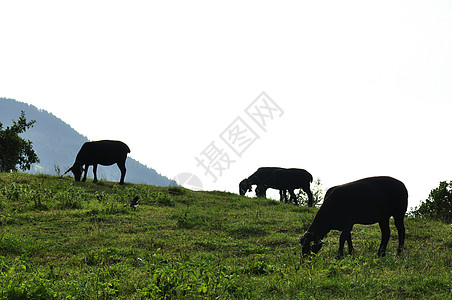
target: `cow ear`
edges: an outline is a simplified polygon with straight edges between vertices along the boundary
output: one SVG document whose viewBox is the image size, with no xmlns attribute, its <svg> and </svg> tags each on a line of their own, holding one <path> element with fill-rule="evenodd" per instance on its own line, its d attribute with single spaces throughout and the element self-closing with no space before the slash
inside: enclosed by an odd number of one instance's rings
<svg viewBox="0 0 452 300">
<path fill-rule="evenodd" d="M 64 174 L 64 175 L 71 171 L 72 171 L 73 167 L 69 168 Z"/>
</svg>

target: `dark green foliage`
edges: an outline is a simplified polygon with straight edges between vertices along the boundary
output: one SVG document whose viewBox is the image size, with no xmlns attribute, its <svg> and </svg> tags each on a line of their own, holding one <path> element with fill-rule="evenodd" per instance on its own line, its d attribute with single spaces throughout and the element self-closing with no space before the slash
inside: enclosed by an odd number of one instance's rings
<svg viewBox="0 0 452 300">
<path fill-rule="evenodd" d="M 22 170 L 30 170 L 32 164 L 39 162 L 39 160 L 32 146 L 32 141 L 23 139 L 18 135 L 23 133 L 32 126 L 36 121 L 33 120 L 28 122 L 25 116 L 25 112 L 21 110 L 21 115 L 17 121 L 13 121 L 13 125 L 3 129 L 3 125 L 0 121 L 0 172 L 6 172 L 15 171 L 19 168 Z"/>
<path fill-rule="evenodd" d="M 437 188 L 433 189 L 430 193 L 428 198 L 419 205 L 413 212 L 414 216 L 422 217 L 439 220 L 448 223 L 452 223 L 452 181 L 442 181 Z"/>
<path fill-rule="evenodd" d="M 325 192 L 322 184 L 320 178 L 316 178 L 310 185 L 311 191 L 313 195 L 313 205 L 315 206 L 319 206 L 323 201 L 324 196 Z M 297 197 L 298 201 L 301 206 L 307 206 L 308 204 L 308 197 L 306 193 L 301 189 L 300 189 L 297 195 Z"/>
</svg>

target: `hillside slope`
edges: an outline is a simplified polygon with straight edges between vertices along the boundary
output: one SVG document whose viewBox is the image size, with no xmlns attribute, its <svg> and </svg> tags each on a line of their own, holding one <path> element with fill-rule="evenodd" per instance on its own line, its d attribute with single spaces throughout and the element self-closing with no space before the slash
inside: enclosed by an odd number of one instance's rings
<svg viewBox="0 0 452 300">
<path fill-rule="evenodd" d="M 265 199 L 248 198 L 225 192 L 196 192 L 179 187 L 167 188 L 126 183 L 124 187 L 112 182 L 91 183 L 74 182 L 72 178 L 14 173 L 8 174 L 2 173 L 0 180 L 0 299 L 286 299 L 450 299 L 452 295 L 452 226 L 415 218 L 406 218 L 406 248 L 402 256 L 396 256 L 397 237 L 391 220 L 392 233 L 386 258 L 377 258 L 376 254 L 381 236 L 378 225 L 355 226 L 352 235 L 356 253 L 341 259 L 336 258 L 339 233 L 333 230 L 324 240 L 325 244 L 317 256 L 305 257 L 300 255 L 299 237 L 311 223 L 317 209 L 296 206 Z M 136 196 L 140 197 L 138 209 L 134 210 L 126 205 Z"/>
<path fill-rule="evenodd" d="M 36 120 L 35 126 L 21 136 L 32 141 L 34 149 L 40 159 L 40 163 L 33 165 L 32 173 L 36 173 L 55 174 L 59 172 L 64 172 L 72 165 L 79 150 L 82 144 L 88 140 L 86 137 L 80 134 L 67 124 L 52 114 L 38 109 L 34 106 L 23 103 L 10 99 L 0 98 L 0 122 L 6 127 L 12 125 L 12 120 L 18 120 L 21 110 L 25 111 L 27 120 Z M 174 185 L 175 183 L 164 176 L 160 175 L 156 171 L 141 164 L 129 156 L 126 163 L 127 171 L 126 180 L 127 182 L 148 184 L 160 186 Z M 120 171 L 116 166 L 110 167 L 101 167 L 98 168 L 98 178 L 114 181 L 119 181 L 120 175 Z M 92 169 L 88 174 L 92 179 Z"/>
</svg>

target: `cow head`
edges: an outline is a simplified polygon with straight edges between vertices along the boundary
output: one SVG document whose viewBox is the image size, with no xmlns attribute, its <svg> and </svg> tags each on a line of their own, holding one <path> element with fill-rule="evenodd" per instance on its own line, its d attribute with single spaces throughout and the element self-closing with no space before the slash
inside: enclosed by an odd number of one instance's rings
<svg viewBox="0 0 452 300">
<path fill-rule="evenodd" d="M 65 174 L 69 172 L 70 170 L 73 174 L 75 179 L 75 181 L 80 181 L 83 170 L 83 169 L 82 165 L 75 163 L 74 164 L 74 165 L 63 174 Z"/>
<path fill-rule="evenodd" d="M 241 196 L 244 196 L 248 191 L 251 192 L 252 190 L 251 185 L 248 179 L 243 179 L 239 184 L 239 192 Z"/>
<path fill-rule="evenodd" d="M 324 244 L 322 240 L 316 237 L 316 234 L 311 232 L 307 231 L 304 235 L 300 237 L 300 243 L 302 247 L 302 254 L 305 255 L 309 255 L 311 252 L 316 253 L 322 248 L 323 244 Z M 311 245 L 312 241 L 313 243 L 311 247 Z"/>
</svg>

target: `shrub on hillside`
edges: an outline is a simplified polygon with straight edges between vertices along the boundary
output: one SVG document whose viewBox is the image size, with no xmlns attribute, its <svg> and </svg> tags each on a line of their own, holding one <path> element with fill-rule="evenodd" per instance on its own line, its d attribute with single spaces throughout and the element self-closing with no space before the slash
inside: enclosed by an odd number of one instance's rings
<svg viewBox="0 0 452 300">
<path fill-rule="evenodd" d="M 23 110 L 17 122 L 13 120 L 13 125 L 3 129 L 3 125 L 0 121 L 0 172 L 6 172 L 17 171 L 18 167 L 22 170 L 30 170 L 32 164 L 39 162 L 39 159 L 32 147 L 32 143 L 30 140 L 26 140 L 20 137 L 19 134 L 23 133 L 32 126 L 37 121 L 33 120 L 28 122 L 26 118 Z"/>
<path fill-rule="evenodd" d="M 420 206 L 415 208 L 413 212 L 414 216 L 418 217 L 422 217 L 439 220 L 448 223 L 452 223 L 452 181 L 442 181 L 437 188 L 433 189 L 430 193 L 428 197 L 425 201 L 421 202 Z"/>
<path fill-rule="evenodd" d="M 322 182 L 321 182 L 320 178 L 316 178 L 311 185 L 311 191 L 313 195 L 313 205 L 315 206 L 319 206 L 323 202 L 324 198 L 325 191 L 324 191 Z M 301 188 L 298 193 L 297 198 L 301 206 L 308 206 L 308 197 L 306 193 L 305 194 Z"/>
</svg>

